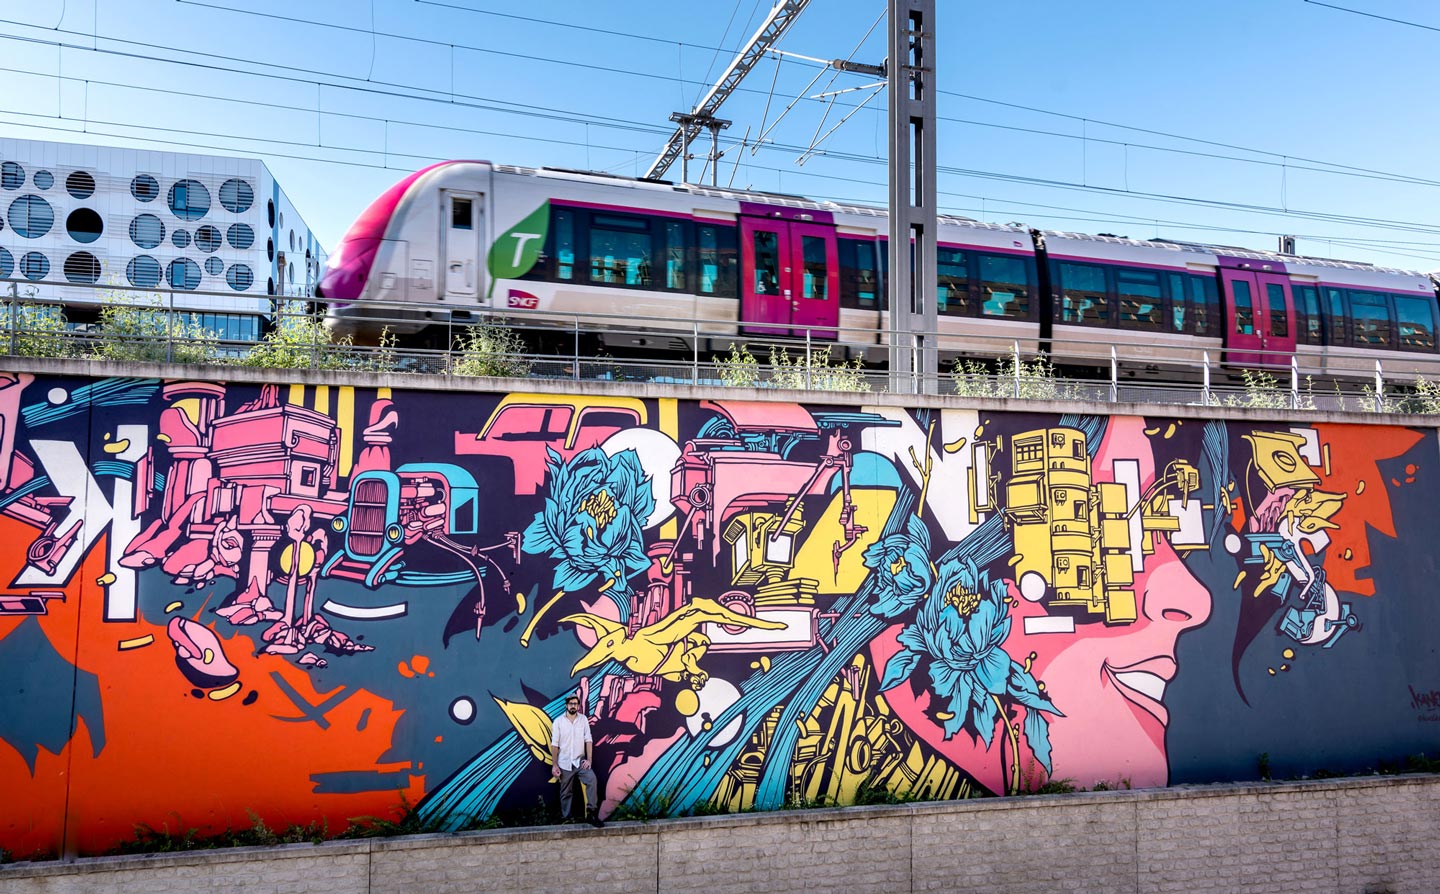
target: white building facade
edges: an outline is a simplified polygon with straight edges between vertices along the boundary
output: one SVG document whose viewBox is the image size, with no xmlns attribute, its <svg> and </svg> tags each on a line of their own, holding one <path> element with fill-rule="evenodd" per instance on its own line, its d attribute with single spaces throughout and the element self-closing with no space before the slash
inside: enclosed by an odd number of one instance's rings
<svg viewBox="0 0 1440 894">
<path fill-rule="evenodd" d="M 88 323 L 107 296 L 133 302 L 138 294 L 157 295 L 163 303 L 195 312 L 195 318 L 224 339 L 255 340 L 277 296 L 311 297 L 325 262 L 325 252 L 261 160 L 0 138 L 0 278 L 4 293 L 63 303 L 72 323 Z"/>
</svg>

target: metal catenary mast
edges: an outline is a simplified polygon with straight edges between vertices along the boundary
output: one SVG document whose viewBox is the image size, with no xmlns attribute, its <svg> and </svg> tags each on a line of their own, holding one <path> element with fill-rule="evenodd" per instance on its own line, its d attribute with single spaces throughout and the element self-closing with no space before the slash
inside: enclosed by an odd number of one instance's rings
<svg viewBox="0 0 1440 894">
<path fill-rule="evenodd" d="M 889 310 L 891 335 L 889 357 L 892 392 L 934 393 L 938 392 L 937 247 L 935 0 L 889 0 L 888 110 L 889 130 Z"/>
<path fill-rule="evenodd" d="M 682 180 L 688 182 L 689 145 L 704 128 L 710 130 L 712 141 L 710 164 L 712 183 L 718 184 L 718 132 L 730 125 L 730 121 L 716 118 L 715 114 L 724 102 L 773 47 L 809 4 L 810 0 L 784 0 L 776 4 L 747 43 L 738 53 L 713 86 L 690 112 L 675 112 L 670 118 L 679 125 L 665 147 L 646 172 L 645 179 L 661 179 L 678 158 L 682 163 Z"/>
</svg>

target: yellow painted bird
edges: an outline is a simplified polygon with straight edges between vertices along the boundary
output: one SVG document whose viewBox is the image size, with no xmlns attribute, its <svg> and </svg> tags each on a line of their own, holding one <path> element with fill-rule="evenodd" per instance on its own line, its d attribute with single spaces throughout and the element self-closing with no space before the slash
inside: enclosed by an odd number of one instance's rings
<svg viewBox="0 0 1440 894">
<path fill-rule="evenodd" d="M 599 641 L 572 667 L 572 675 L 612 659 L 636 674 L 655 675 L 673 681 L 689 680 L 698 686 L 709 676 L 699 669 L 698 662 L 708 648 L 710 639 L 699 630 L 706 622 L 760 629 L 783 629 L 785 624 L 739 614 L 708 598 L 696 598 L 655 623 L 639 629 L 630 637 L 624 625 L 589 613 L 572 614 L 560 620 L 590 628 L 600 636 Z"/>
</svg>

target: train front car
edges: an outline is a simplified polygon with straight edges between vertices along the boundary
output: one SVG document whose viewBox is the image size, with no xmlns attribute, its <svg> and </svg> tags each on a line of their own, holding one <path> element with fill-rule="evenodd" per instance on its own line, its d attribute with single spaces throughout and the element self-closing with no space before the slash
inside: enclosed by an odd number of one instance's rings
<svg viewBox="0 0 1440 894">
<path fill-rule="evenodd" d="M 485 231 L 483 224 L 492 173 L 491 164 L 481 161 L 453 161 L 434 164 L 405 177 L 372 202 L 350 228 L 330 255 L 317 294 L 328 304 L 327 325 L 339 335 L 352 335 L 362 340 L 373 339 L 386 330 L 395 335 L 411 335 L 456 316 L 463 320 L 484 301 L 482 260 Z"/>
</svg>

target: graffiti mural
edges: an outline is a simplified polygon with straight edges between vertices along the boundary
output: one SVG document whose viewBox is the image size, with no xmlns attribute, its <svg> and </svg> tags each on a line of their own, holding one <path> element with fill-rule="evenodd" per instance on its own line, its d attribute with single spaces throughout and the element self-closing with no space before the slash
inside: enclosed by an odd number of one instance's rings
<svg viewBox="0 0 1440 894">
<path fill-rule="evenodd" d="M 1433 706 L 1414 695 L 1440 690 L 1440 664 L 1428 642 L 1440 613 L 1426 586 L 1437 572 L 1429 541 L 1440 520 L 1434 431 L 1396 427 L 996 413 L 986 411 L 539 394 L 444 393 L 135 379 L 80 380 L 0 373 L 0 786 L 0 845 L 14 852 L 106 849 L 139 824 L 219 830 L 258 815 L 275 824 L 386 815 L 404 802 L 441 829 L 555 809 L 548 742 L 566 695 L 577 694 L 594 730 L 602 809 L 738 810 L 881 795 L 939 799 L 1022 793 L 1061 778 L 1082 786 L 1254 778 L 1258 754 L 1290 773 L 1354 769 L 1435 747 Z"/>
</svg>

